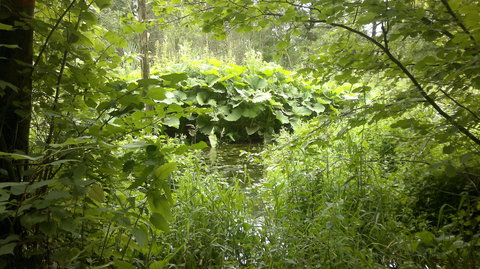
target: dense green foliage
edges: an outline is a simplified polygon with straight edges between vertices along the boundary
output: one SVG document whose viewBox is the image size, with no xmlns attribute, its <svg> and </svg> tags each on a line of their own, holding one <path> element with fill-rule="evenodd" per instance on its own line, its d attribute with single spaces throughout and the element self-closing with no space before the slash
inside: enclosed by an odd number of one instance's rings
<svg viewBox="0 0 480 269">
<path fill-rule="evenodd" d="M 189 115 L 181 125 L 184 130 L 189 126 L 195 133 L 199 130 L 198 136 L 209 137 L 215 141 L 221 139 L 232 142 L 239 141 L 257 141 L 261 138 L 270 139 L 273 134 L 279 131 L 280 127 L 289 128 L 299 120 L 311 118 L 339 106 L 345 92 L 328 90 L 323 87 L 312 85 L 298 77 L 293 77 L 292 73 L 282 69 L 278 66 L 265 64 L 252 58 L 247 66 L 228 65 L 218 61 L 210 60 L 206 63 L 198 62 L 178 64 L 169 67 L 169 73 L 160 75 L 160 78 L 174 78 L 179 82 L 172 88 L 164 87 L 151 89 L 147 95 L 160 99 L 161 103 L 200 108 L 194 111 L 197 116 Z M 169 124 L 179 129 L 180 121 Z M 185 135 L 187 130 L 182 131 Z"/>
<path fill-rule="evenodd" d="M 247 0 L 167 1 L 148 1 L 150 19 L 140 23 L 134 1 L 87 0 L 37 1 L 33 20 L 9 25 L 2 22 L 11 11 L 9 4 L 29 1 L 1 1 L 0 31 L 13 31 L 34 28 L 33 86 L 21 90 L 31 93 L 33 110 L 2 108 L 0 126 L 4 127 L 11 112 L 31 120 L 29 148 L 0 152 L 0 268 L 310 268 L 478 268 L 480 253 L 480 106 L 479 100 L 480 6 L 479 0 L 365 1 L 251 1 Z M 219 142 L 266 142 L 262 154 L 242 153 L 238 160 L 255 162 L 264 169 L 256 179 L 248 173 L 224 174 L 213 162 Z M 149 45 L 152 67 L 149 79 L 141 79 L 140 59 L 149 56 L 139 50 L 139 34 L 151 33 Z M 0 97 L 15 98 L 16 85 L 0 80 Z M 2 51 L 21 47 L 0 42 Z M 278 64 L 296 69 L 289 72 Z M 262 61 L 277 60 L 277 64 Z"/>
</svg>

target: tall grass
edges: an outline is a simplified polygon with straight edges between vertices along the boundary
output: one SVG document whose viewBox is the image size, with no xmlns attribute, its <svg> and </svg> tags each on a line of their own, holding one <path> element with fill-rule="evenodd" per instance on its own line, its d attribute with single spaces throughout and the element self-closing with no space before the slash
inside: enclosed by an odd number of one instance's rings
<svg viewBox="0 0 480 269">
<path fill-rule="evenodd" d="M 197 155 L 189 155 L 178 161 L 181 165 L 175 177 L 175 199 L 177 203 L 173 210 L 175 218 L 170 232 L 164 233 L 158 238 L 156 253 L 160 257 L 167 257 L 165 265 L 174 268 L 436 268 L 476 268 L 479 251 L 478 242 L 479 234 L 475 230 L 480 209 L 478 197 L 460 193 L 463 200 L 455 205 L 460 209 L 447 211 L 447 205 L 437 210 L 431 204 L 431 212 L 419 206 L 419 201 L 436 195 L 427 193 L 421 182 L 436 182 L 429 178 L 428 167 L 421 163 L 391 161 L 402 157 L 395 142 L 378 136 L 378 130 L 351 132 L 340 138 L 325 142 L 326 131 L 321 134 L 307 135 L 300 130 L 295 136 L 285 133 L 278 139 L 278 143 L 270 146 L 264 151 L 262 162 L 265 170 L 261 184 L 252 184 L 248 178 L 228 178 L 214 170 Z M 429 152 L 425 151 L 424 161 L 432 161 L 427 159 Z M 421 191 L 426 195 L 423 199 L 418 198 Z M 329 130 L 335 134 L 339 130 Z"/>
</svg>

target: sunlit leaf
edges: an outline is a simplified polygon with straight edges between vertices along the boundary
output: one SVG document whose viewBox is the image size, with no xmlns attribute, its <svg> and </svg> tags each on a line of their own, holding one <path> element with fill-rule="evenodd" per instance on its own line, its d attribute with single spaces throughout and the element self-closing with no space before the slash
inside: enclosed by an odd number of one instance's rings
<svg viewBox="0 0 480 269">
<path fill-rule="evenodd" d="M 155 170 L 155 175 L 156 175 L 158 179 L 163 180 L 167 179 L 170 174 L 176 169 L 177 163 L 175 162 L 170 162 L 165 164 L 164 164 L 159 167 Z"/>
<path fill-rule="evenodd" d="M 225 120 L 230 121 L 236 121 L 240 119 L 242 115 L 242 110 L 239 108 L 234 108 L 231 113 L 228 114 L 225 118 Z"/>
</svg>

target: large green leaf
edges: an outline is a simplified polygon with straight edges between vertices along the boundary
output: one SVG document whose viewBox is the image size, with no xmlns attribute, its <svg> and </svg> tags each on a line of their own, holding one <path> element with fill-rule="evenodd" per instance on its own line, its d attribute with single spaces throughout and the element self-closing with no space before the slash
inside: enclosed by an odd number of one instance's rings
<svg viewBox="0 0 480 269">
<path fill-rule="evenodd" d="M 175 162 L 171 162 L 164 164 L 159 167 L 155 170 L 155 174 L 159 180 L 166 180 L 171 173 L 172 172 L 176 169 L 177 163 Z"/>
<path fill-rule="evenodd" d="M 101 9 L 106 8 L 110 6 L 112 2 L 112 0 L 94 0 L 95 4 Z"/>
<path fill-rule="evenodd" d="M 98 202 L 102 203 L 104 200 L 104 193 L 103 189 L 101 185 L 97 183 L 95 183 L 90 186 L 88 190 L 88 196 L 92 199 Z"/>
<path fill-rule="evenodd" d="M 2 245 L 0 248 L 0 256 L 8 254 L 14 254 L 13 252 L 17 244 L 15 243 L 7 243 L 9 244 Z"/>
<path fill-rule="evenodd" d="M 307 116 L 311 115 L 312 111 L 306 107 L 302 106 L 298 107 L 300 106 L 297 106 L 293 107 L 293 112 L 297 115 L 303 116 Z"/>
<path fill-rule="evenodd" d="M 163 124 L 171 127 L 178 128 L 179 128 L 180 122 L 179 118 L 170 116 L 167 117 L 163 119 Z"/>
<path fill-rule="evenodd" d="M 150 218 L 150 222 L 158 229 L 164 231 L 169 231 L 169 226 L 167 221 L 161 214 L 157 213 L 153 213 Z"/>
<path fill-rule="evenodd" d="M 234 108 L 231 113 L 228 114 L 225 118 L 225 120 L 230 121 L 236 121 L 240 119 L 242 115 L 242 109 L 238 108 Z"/>
<path fill-rule="evenodd" d="M 139 246 L 141 246 L 141 247 L 147 244 L 148 242 L 148 234 L 145 230 L 138 227 L 136 227 L 132 229 L 132 233 Z"/>
<path fill-rule="evenodd" d="M 198 104 L 202 105 L 206 105 L 205 104 L 209 95 L 209 93 L 208 92 L 200 91 L 202 92 L 198 92 L 196 96 L 196 101 L 197 99 Z"/>
<path fill-rule="evenodd" d="M 246 80 L 254 90 L 260 90 L 266 88 L 268 85 L 268 81 L 256 75 L 246 79 Z"/>
<path fill-rule="evenodd" d="M 251 135 L 257 132 L 260 128 L 260 126 L 258 125 L 254 125 L 252 126 L 247 126 L 245 127 L 246 129 L 247 134 L 250 135 Z"/>
<path fill-rule="evenodd" d="M 271 99 L 272 95 L 271 96 L 270 92 L 259 92 L 255 93 L 252 99 L 253 104 L 254 103 L 258 103 L 266 101 L 270 99 Z"/>
<path fill-rule="evenodd" d="M 148 90 L 147 97 L 149 97 L 156 100 L 162 100 L 166 98 L 165 94 L 167 89 L 159 87 L 155 87 Z"/>
<path fill-rule="evenodd" d="M 280 111 L 276 111 L 275 115 L 278 120 L 283 124 L 288 124 L 290 122 L 288 117 L 283 113 Z"/>
<path fill-rule="evenodd" d="M 169 85 L 174 85 L 181 81 L 185 80 L 188 78 L 187 74 L 183 73 L 172 73 L 165 75 L 159 77 L 163 79 L 163 80 L 167 81 L 171 84 Z"/>
<path fill-rule="evenodd" d="M 242 116 L 249 118 L 254 118 L 261 114 L 262 110 L 260 105 L 249 105 L 251 106 L 244 107 L 242 111 Z"/>
</svg>

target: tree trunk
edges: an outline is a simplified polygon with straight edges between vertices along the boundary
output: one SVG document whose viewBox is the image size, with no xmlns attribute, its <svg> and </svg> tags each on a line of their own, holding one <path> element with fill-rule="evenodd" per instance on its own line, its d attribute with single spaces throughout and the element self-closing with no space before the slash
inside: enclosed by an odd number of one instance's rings
<svg viewBox="0 0 480 269">
<path fill-rule="evenodd" d="M 7 25 L 12 26 L 12 30 L 4 30 L 0 31 L 0 104 L 1 113 L 0 124 L 0 151 L 5 152 L 20 152 L 24 154 L 28 154 L 29 131 L 30 127 L 32 81 L 31 77 L 32 71 L 33 39 L 33 31 L 29 25 L 29 21 L 33 17 L 34 5 L 34 0 L 9 0 L 5 1 L 1 1 L 1 23 Z M 0 174 L 0 182 L 13 181 L 22 181 L 25 163 L 19 161 L 15 161 L 0 159 L 0 169 L 3 169 Z M 16 21 L 25 24 L 22 26 L 14 26 Z"/>
<path fill-rule="evenodd" d="M 150 72 L 149 60 L 148 39 L 148 30 L 147 30 L 140 34 L 139 39 L 139 44 L 141 56 L 141 67 L 142 79 L 148 79 Z M 140 22 L 145 22 L 147 19 L 146 0 L 137 0 L 138 12 L 138 18 Z M 148 105 L 144 108 L 147 110 L 153 110 L 153 105 Z"/>
<path fill-rule="evenodd" d="M 33 15 L 35 4 L 35 0 L 2 0 L 0 4 L 0 22 L 5 30 L 0 30 L 0 152 L 28 154 L 29 148 L 29 135 L 32 104 L 32 73 L 33 39 L 33 29 L 29 26 Z M 7 158 L 0 158 L 0 182 L 20 182 L 25 180 L 25 172 L 28 163 L 24 160 L 15 160 Z M 18 222 L 11 222 L 10 218 L 5 218 L 0 221 L 0 240 L 10 235 L 22 235 L 22 229 Z M 0 261 L 7 268 L 24 268 L 20 243 L 14 250 L 15 255 L 4 255 Z M 22 198 L 11 195 L 10 200 Z"/>
</svg>

